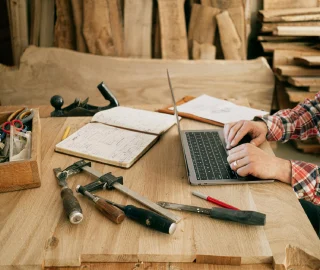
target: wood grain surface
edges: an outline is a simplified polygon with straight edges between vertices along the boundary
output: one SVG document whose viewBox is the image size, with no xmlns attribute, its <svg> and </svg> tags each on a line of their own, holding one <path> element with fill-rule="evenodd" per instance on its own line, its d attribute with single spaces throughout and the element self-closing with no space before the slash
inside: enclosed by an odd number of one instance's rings
<svg viewBox="0 0 320 270">
<path fill-rule="evenodd" d="M 23 56 L 20 69 L 15 71 L 6 71 L 0 72 L 0 93 L 2 105 L 16 105 L 21 104 L 48 105 L 52 96 L 56 94 L 63 96 L 65 106 L 73 102 L 76 97 L 82 100 L 89 96 L 89 103 L 95 105 L 108 105 L 109 101 L 105 101 L 96 87 L 103 80 L 122 105 L 151 104 L 171 104 L 171 99 L 165 70 L 169 69 L 177 100 L 187 95 L 196 96 L 207 94 L 219 98 L 248 98 L 251 107 L 270 111 L 274 84 L 274 76 L 265 59 L 261 58 L 245 61 L 233 61 L 217 60 L 213 61 L 171 60 L 128 59 L 90 55 L 57 48 L 46 48 L 28 47 Z"/>
<path fill-rule="evenodd" d="M 271 263 L 277 269 L 284 269 L 285 249 L 288 244 L 296 246 L 316 258 L 320 258 L 320 249 L 317 236 L 314 231 L 290 186 L 280 183 L 210 186 L 190 186 L 187 181 L 185 167 L 176 126 L 171 128 L 150 151 L 143 156 L 130 170 L 94 163 L 93 168 L 106 173 L 111 171 L 116 176 L 123 176 L 125 185 L 154 201 L 161 200 L 196 205 L 203 207 L 214 207 L 210 203 L 191 195 L 191 191 L 197 190 L 243 209 L 260 211 L 267 215 L 267 224 L 263 227 L 246 226 L 212 219 L 192 213 L 178 212 L 183 218 L 174 234 L 170 236 L 147 229 L 127 219 L 119 226 L 108 220 L 95 209 L 90 201 L 77 194 L 84 213 L 84 221 L 78 225 L 70 224 L 63 211 L 59 187 L 52 171 L 55 167 L 66 167 L 79 159 L 53 152 L 54 146 L 60 139 L 66 127 L 70 125 L 72 133 L 91 119 L 89 118 L 44 118 L 42 124 L 42 187 L 37 189 L 0 194 L 0 202 L 2 206 L 0 213 L 0 269 L 40 269 L 50 267 L 54 269 L 65 266 L 80 268 L 97 269 L 108 266 L 112 269 L 131 269 L 135 267 L 180 267 L 175 269 L 208 269 L 219 270 L 234 269 L 231 265 L 241 265 L 238 269 L 271 269 Z M 118 203 L 140 205 L 117 191 L 99 191 L 98 194 Z M 68 178 L 68 184 L 73 190 L 77 184 L 85 185 L 94 179 L 87 174 L 82 173 Z M 184 119 L 181 122 L 184 129 L 211 129 L 215 126 Z M 272 151 L 267 143 L 261 147 L 272 155 Z M 161 105 L 141 107 L 154 110 Z M 201 263 L 218 264 L 227 264 L 224 266 L 204 265 Z M 119 266 L 115 262 L 127 263 Z M 198 264 L 191 263 L 195 260 Z"/>
</svg>

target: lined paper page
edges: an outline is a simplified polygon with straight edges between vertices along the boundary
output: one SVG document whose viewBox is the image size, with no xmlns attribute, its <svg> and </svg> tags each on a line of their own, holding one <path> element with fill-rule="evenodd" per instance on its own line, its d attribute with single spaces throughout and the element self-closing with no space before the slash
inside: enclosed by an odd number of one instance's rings
<svg viewBox="0 0 320 270">
<path fill-rule="evenodd" d="M 166 114 L 155 112 L 124 107 L 119 106 L 108 110 L 105 110 L 95 114 L 90 122 L 97 122 L 115 126 L 155 134 L 160 134 L 164 132 L 176 123 L 174 116 Z"/>
<path fill-rule="evenodd" d="M 121 129 L 98 123 L 89 123 L 76 132 L 56 145 L 55 150 L 61 152 L 110 164 L 128 168 L 133 164 L 135 160 L 143 154 L 152 144 L 158 136 Z"/>
<path fill-rule="evenodd" d="M 242 106 L 237 105 L 231 102 L 220 99 L 215 98 L 207 95 L 202 95 L 188 102 L 178 106 L 178 111 L 195 115 L 200 117 L 219 122 L 224 124 L 241 120 L 252 120 L 255 116 L 259 116 L 266 115 L 267 112 Z"/>
</svg>

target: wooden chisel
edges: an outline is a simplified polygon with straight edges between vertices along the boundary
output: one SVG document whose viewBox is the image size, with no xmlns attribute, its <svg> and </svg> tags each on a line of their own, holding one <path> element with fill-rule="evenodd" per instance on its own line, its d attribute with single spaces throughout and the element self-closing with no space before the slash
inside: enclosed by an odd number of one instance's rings
<svg viewBox="0 0 320 270">
<path fill-rule="evenodd" d="M 265 225 L 266 215 L 262 213 L 254 211 L 247 211 L 237 210 L 222 208 L 215 207 L 211 209 L 188 205 L 179 204 L 167 202 L 157 202 L 157 204 L 164 208 L 185 211 L 193 212 L 210 216 L 211 218 L 229 221 L 237 222 L 242 224 L 251 225 L 261 226 Z"/>
</svg>

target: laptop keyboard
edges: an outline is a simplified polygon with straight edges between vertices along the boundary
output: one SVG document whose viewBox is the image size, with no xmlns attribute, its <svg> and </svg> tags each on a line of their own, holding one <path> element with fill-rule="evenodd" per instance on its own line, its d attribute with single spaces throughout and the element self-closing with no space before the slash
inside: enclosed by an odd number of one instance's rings
<svg viewBox="0 0 320 270">
<path fill-rule="evenodd" d="M 189 131 L 184 134 L 186 134 L 187 140 L 191 154 L 191 156 L 195 171 L 197 180 L 206 180 L 229 179 L 238 179 L 237 174 L 231 169 L 227 160 L 227 154 L 224 147 L 222 142 L 217 132 L 213 131 L 189 132 Z"/>
</svg>

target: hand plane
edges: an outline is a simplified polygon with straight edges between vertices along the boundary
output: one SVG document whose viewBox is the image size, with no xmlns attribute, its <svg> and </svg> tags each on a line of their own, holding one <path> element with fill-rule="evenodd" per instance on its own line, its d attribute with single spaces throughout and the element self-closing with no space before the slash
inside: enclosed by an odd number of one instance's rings
<svg viewBox="0 0 320 270">
<path fill-rule="evenodd" d="M 62 108 L 64 101 L 62 97 L 58 95 L 53 96 L 50 101 L 51 105 L 56 109 L 51 113 L 51 117 L 68 117 L 73 116 L 77 117 L 82 116 L 93 116 L 95 113 L 112 108 L 120 105 L 116 98 L 107 87 L 102 81 L 97 87 L 104 98 L 110 102 L 110 105 L 100 107 L 88 104 L 89 98 L 87 98 L 81 102 L 77 97 L 74 102 L 68 106 Z"/>
</svg>

